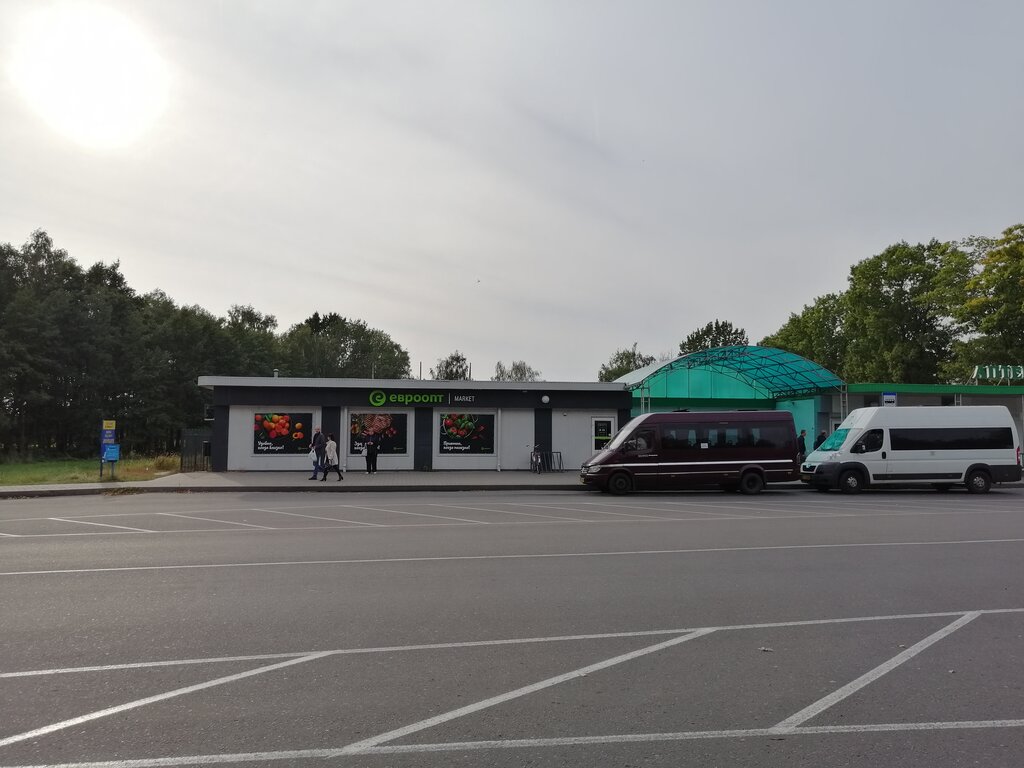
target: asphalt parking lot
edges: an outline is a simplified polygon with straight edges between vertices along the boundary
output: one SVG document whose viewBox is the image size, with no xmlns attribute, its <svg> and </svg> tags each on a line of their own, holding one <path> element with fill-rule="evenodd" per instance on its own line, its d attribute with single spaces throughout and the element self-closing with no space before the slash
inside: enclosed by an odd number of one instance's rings
<svg viewBox="0 0 1024 768">
<path fill-rule="evenodd" d="M 585 492 L 354 493 L 336 496 L 296 493 L 173 494 L 0 501 L 0 766 L 320 765 L 359 766 L 1011 766 L 1024 764 L 1024 488 L 1003 488 L 989 494 L 896 492 L 844 495 L 780 489 L 754 497 L 717 493 L 656 494 L 618 498 Z"/>
</svg>

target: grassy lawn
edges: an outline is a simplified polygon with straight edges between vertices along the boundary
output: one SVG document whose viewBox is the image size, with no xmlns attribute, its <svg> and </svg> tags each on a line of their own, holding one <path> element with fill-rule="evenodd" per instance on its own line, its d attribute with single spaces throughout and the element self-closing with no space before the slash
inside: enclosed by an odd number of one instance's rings
<svg viewBox="0 0 1024 768">
<path fill-rule="evenodd" d="M 0 464 L 0 486 L 65 483 L 84 483 L 101 481 L 99 474 L 99 458 L 89 459 L 76 459 Z M 117 462 L 114 468 L 114 481 L 134 480 L 149 480 L 155 477 L 178 472 L 180 459 L 176 456 L 166 456 L 130 458 Z M 111 481 L 111 464 L 104 464 L 102 482 Z"/>
</svg>

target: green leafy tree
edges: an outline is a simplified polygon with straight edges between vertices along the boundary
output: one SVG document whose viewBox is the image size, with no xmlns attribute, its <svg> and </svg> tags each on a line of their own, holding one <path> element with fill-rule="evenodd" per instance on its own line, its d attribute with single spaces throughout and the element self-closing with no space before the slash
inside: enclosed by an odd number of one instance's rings
<svg viewBox="0 0 1024 768">
<path fill-rule="evenodd" d="M 534 382 L 538 380 L 541 375 L 539 371 L 531 367 L 523 360 L 513 361 L 507 368 L 502 361 L 496 362 L 495 373 L 490 380 L 494 381 L 517 382 Z"/>
<path fill-rule="evenodd" d="M 317 377 L 368 378 L 408 378 L 410 374 L 409 356 L 407 352 L 382 331 L 370 328 L 362 320 L 350 320 L 332 312 L 323 316 L 317 313 L 289 330 L 281 340 L 283 367 L 287 375 Z"/>
<path fill-rule="evenodd" d="M 842 377 L 846 350 L 845 325 L 847 305 L 843 294 L 830 293 L 815 299 L 813 304 L 804 307 L 800 314 L 791 314 L 789 320 L 777 331 L 759 342 L 760 346 L 779 348 L 803 356 Z"/>
<path fill-rule="evenodd" d="M 730 321 L 720 321 L 716 319 L 690 334 L 679 344 L 679 355 L 685 355 L 694 352 L 719 347 L 749 344 L 747 333 L 744 329 L 734 327 Z"/>
<path fill-rule="evenodd" d="M 862 261 L 852 268 L 845 298 L 847 308 L 845 325 L 846 347 L 843 374 L 848 380 L 905 383 L 932 383 L 939 380 L 940 363 L 949 357 L 956 331 L 937 279 L 941 266 L 955 246 L 934 240 L 927 244 L 910 245 L 904 242 L 891 246 L 878 255 Z"/>
<path fill-rule="evenodd" d="M 1024 224 L 1018 224 L 1005 230 L 999 240 L 983 242 L 977 253 L 977 271 L 966 283 L 967 297 L 958 316 L 966 323 L 967 331 L 983 335 L 989 340 L 987 354 L 996 354 L 1001 359 L 979 360 L 976 364 L 1020 361 L 1024 358 Z"/>
<path fill-rule="evenodd" d="M 453 381 L 470 379 L 470 367 L 466 357 L 457 350 L 443 358 L 438 360 L 436 366 L 430 369 L 430 377 L 435 380 Z"/>
<path fill-rule="evenodd" d="M 598 374 L 598 380 L 606 382 L 615 380 L 642 367 L 649 365 L 655 361 L 655 356 L 641 353 L 637 350 L 638 342 L 634 342 L 631 348 L 616 350 L 607 363 L 601 365 Z"/>
</svg>

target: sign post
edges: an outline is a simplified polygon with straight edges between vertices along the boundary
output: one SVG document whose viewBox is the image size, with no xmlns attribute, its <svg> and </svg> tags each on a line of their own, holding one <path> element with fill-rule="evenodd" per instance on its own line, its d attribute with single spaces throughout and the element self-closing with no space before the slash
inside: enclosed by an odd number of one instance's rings
<svg viewBox="0 0 1024 768">
<path fill-rule="evenodd" d="M 116 436 L 116 420 L 103 420 L 101 428 L 100 445 L 101 450 L 100 465 L 100 479 L 103 475 L 103 466 L 104 462 L 111 462 L 111 477 L 113 480 L 114 474 L 114 468 L 113 464 L 119 460 L 119 447 Z"/>
</svg>

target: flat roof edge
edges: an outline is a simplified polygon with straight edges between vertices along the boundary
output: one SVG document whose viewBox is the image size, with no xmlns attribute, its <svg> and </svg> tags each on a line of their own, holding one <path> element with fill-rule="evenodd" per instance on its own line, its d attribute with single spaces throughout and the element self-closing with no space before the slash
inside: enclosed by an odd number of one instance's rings
<svg viewBox="0 0 1024 768">
<path fill-rule="evenodd" d="M 518 382 L 461 380 L 451 381 L 407 379 L 389 380 L 369 379 L 333 378 L 249 377 L 217 376 L 199 376 L 198 385 L 203 388 L 228 387 L 254 388 L 261 387 L 306 388 L 360 388 L 406 390 L 410 389 L 429 390 L 471 389 L 488 390 L 554 391 L 574 390 L 579 391 L 626 392 L 626 387 L 620 382 Z"/>
</svg>

